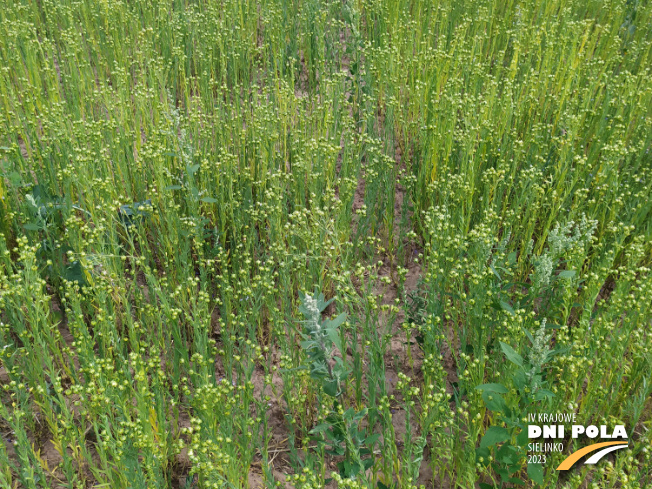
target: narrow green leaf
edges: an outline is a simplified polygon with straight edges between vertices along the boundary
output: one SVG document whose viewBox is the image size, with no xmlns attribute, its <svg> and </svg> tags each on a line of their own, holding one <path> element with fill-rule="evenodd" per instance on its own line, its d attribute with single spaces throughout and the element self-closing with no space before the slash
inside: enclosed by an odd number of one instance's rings
<svg viewBox="0 0 652 489">
<path fill-rule="evenodd" d="M 488 384 L 483 384 L 476 387 L 477 390 L 487 391 L 505 394 L 509 392 L 508 389 L 501 384 L 495 383 L 486 383 Z"/>
<path fill-rule="evenodd" d="M 500 342 L 501 348 L 503 352 L 506 356 L 508 360 L 517 365 L 523 368 L 524 360 L 521 355 L 518 354 L 511 346 L 506 344 L 507 343 Z"/>
<path fill-rule="evenodd" d="M 330 328 L 336 329 L 345 321 L 347 316 L 346 313 L 342 313 L 339 315 L 334 319 L 328 321 L 327 327 Z"/>
<path fill-rule="evenodd" d="M 511 305 L 509 304 L 505 301 L 501 300 L 500 303 L 501 308 L 506 311 L 512 315 L 515 315 L 515 312 Z"/>
<path fill-rule="evenodd" d="M 491 270 L 498 279 L 500 281 L 502 281 L 502 279 L 493 265 L 490 265 L 490 268 Z"/>
<path fill-rule="evenodd" d="M 552 323 L 547 323 L 546 325 L 546 329 L 560 329 L 564 326 L 558 324 Z"/>
</svg>

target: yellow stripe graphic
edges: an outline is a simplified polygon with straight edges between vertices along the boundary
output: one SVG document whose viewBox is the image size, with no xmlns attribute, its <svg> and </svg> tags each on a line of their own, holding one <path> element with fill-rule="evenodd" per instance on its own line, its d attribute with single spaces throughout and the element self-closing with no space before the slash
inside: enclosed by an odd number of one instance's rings
<svg viewBox="0 0 652 489">
<path fill-rule="evenodd" d="M 571 468 L 577 461 L 585 455 L 592 452 L 604 447 L 616 445 L 627 445 L 627 442 L 619 441 L 613 442 L 606 442 L 594 444 L 583 448 L 573 453 L 566 458 L 557 468 L 557 470 L 567 470 Z"/>
</svg>

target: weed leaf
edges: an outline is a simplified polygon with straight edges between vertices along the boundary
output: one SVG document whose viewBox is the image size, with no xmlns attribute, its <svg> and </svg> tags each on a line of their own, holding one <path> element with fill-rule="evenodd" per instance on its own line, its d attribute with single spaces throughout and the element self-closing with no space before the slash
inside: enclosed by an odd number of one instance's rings
<svg viewBox="0 0 652 489">
<path fill-rule="evenodd" d="M 509 345 L 501 341 L 500 345 L 503 352 L 509 361 L 523 368 L 524 363 L 524 359 Z"/>
<path fill-rule="evenodd" d="M 501 384 L 495 383 L 486 383 L 488 384 L 483 384 L 476 387 L 477 390 L 481 390 L 486 391 L 500 393 L 504 394 L 509 392 L 508 389 Z"/>
<path fill-rule="evenodd" d="M 485 448 L 508 440 L 510 437 L 509 433 L 506 428 L 493 426 L 488 428 L 480 443 L 480 448 Z"/>
</svg>

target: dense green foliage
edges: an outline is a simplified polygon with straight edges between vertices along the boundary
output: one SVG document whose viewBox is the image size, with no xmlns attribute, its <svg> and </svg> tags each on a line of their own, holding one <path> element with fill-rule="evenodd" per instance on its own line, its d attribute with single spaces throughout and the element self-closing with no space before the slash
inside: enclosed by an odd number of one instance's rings
<svg viewBox="0 0 652 489">
<path fill-rule="evenodd" d="M 487 487 L 643 488 L 652 485 L 652 10 L 650 1 L 375 0 L 69 1 L 0 0 L 0 388 L 0 486 L 8 488 L 135 488 L 356 487 L 360 488 Z M 528 466 L 522 432 L 528 412 L 575 412 L 583 424 L 627 425 L 630 447 L 598 463 L 559 473 L 554 467 L 582 443 L 570 441 L 544 465 Z"/>
</svg>

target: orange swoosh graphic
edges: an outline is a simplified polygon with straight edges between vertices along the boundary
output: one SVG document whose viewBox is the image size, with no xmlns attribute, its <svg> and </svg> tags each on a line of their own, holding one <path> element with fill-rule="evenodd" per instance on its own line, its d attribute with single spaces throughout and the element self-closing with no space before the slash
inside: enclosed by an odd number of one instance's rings
<svg viewBox="0 0 652 489">
<path fill-rule="evenodd" d="M 589 453 L 597 450 L 604 447 L 615 445 L 627 445 L 627 442 L 619 441 L 613 442 L 604 442 L 590 445 L 579 450 L 573 453 L 566 458 L 557 468 L 557 470 L 567 470 L 571 468 L 577 461 L 585 455 Z"/>
</svg>

